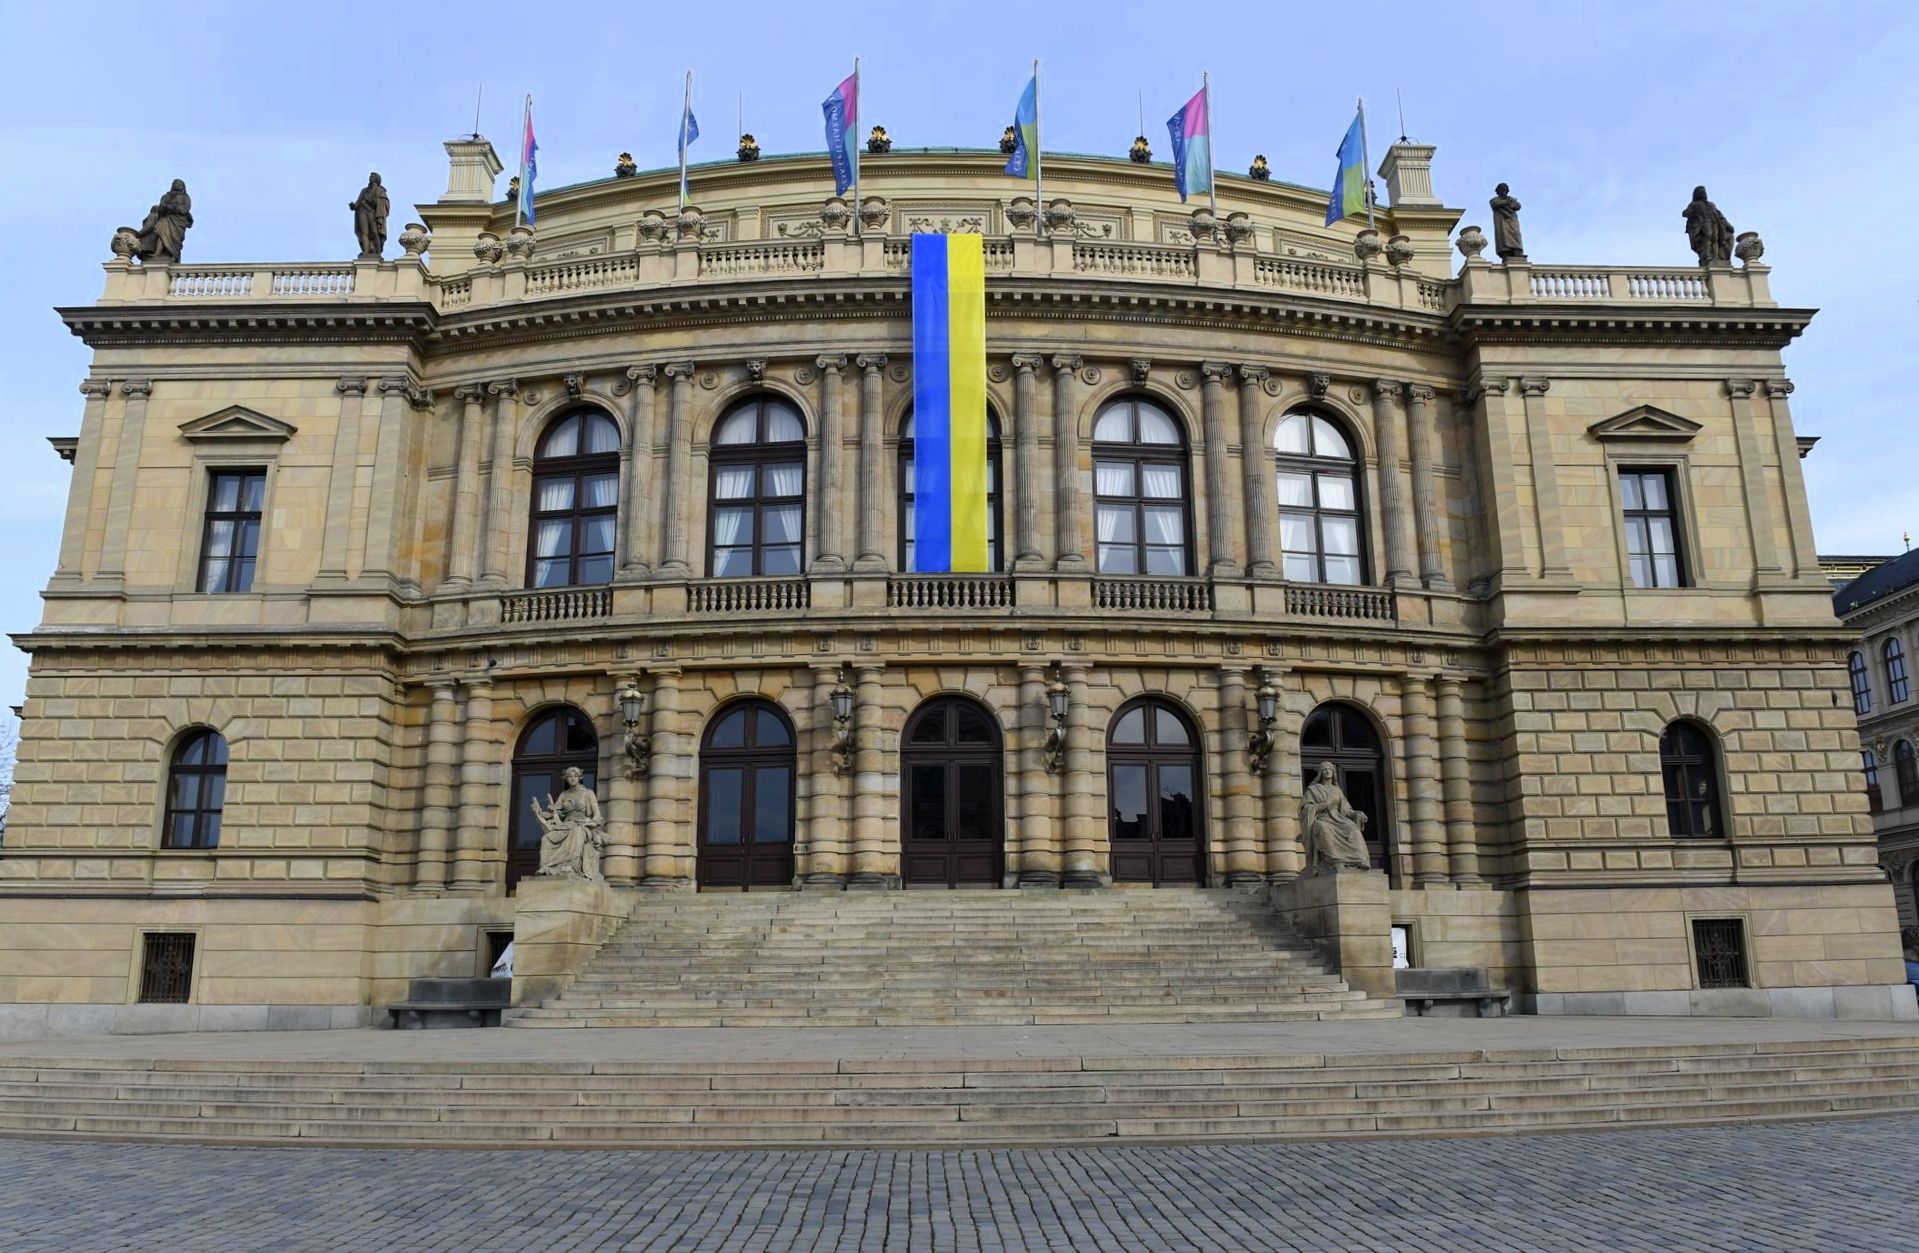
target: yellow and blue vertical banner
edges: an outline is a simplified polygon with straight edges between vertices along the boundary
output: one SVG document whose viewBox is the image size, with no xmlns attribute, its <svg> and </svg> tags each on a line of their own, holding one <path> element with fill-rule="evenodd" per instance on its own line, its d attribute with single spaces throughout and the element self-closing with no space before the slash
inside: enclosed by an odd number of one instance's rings
<svg viewBox="0 0 1919 1253">
<path fill-rule="evenodd" d="M 914 355 L 914 570 L 920 573 L 988 571 L 987 436 L 983 238 L 977 234 L 913 234 L 911 241 L 911 281 Z"/>
</svg>

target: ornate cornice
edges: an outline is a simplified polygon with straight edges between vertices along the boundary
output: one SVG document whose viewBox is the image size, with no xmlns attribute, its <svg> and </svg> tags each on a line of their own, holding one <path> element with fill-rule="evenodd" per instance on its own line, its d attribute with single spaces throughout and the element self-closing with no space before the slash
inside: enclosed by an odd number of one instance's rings
<svg viewBox="0 0 1919 1253">
<path fill-rule="evenodd" d="M 1808 309 L 1764 308 L 1733 308 L 1649 310 L 1611 306 L 1542 307 L 1537 305 L 1495 306 L 1460 306 L 1450 314 L 1450 326 L 1468 345 L 1550 343 L 1747 347 L 1781 350 L 1804 331 L 1816 311 Z"/>
<path fill-rule="evenodd" d="M 284 300 L 253 303 L 170 305 L 147 304 L 64 307 L 55 310 L 72 333 L 93 347 L 161 346 L 185 342 L 238 344 L 423 342 L 438 317 L 428 302 L 371 302 L 355 304 L 293 304 Z"/>
</svg>

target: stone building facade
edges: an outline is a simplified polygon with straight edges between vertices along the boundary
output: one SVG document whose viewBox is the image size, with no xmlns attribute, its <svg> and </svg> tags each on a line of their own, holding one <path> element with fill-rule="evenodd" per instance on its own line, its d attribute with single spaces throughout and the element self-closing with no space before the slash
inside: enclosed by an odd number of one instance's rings
<svg viewBox="0 0 1919 1253">
<path fill-rule="evenodd" d="M 96 354 L 85 382 L 66 531 L 32 652 L 13 824 L 0 863 L 0 1002 L 14 1031 L 363 1022 L 416 976 L 473 974 L 514 921 L 533 800 L 575 764 L 601 799 L 606 882 L 618 893 L 757 887 L 872 891 L 947 882 L 1042 890 L 1287 883 L 1307 868 L 1297 822 L 1303 775 L 1330 760 L 1359 808 L 1419 964 L 1482 967 L 1537 1012 L 1908 1014 L 1889 893 L 1860 791 L 1844 649 L 1815 553 L 1780 353 L 1813 315 L 1773 302 L 1766 266 L 1616 268 L 1492 263 L 1431 190 L 1429 147 L 1395 145 L 1377 231 L 1322 226 L 1322 192 L 1223 178 L 1220 216 L 1180 205 L 1163 170 L 1088 158 L 1049 158 L 1043 207 L 987 153 L 897 152 L 870 161 L 862 204 L 836 199 L 819 158 L 697 169 L 688 210 L 665 173 L 544 191 L 536 236 L 493 193 L 499 163 L 485 140 L 449 142 L 450 185 L 390 260 L 311 265 L 107 264 L 103 298 L 60 313 Z M 906 574 L 902 492 L 912 388 L 907 236 L 927 230 L 984 234 L 998 570 L 982 577 Z M 154 1005 L 155 936 L 191 936 L 191 969 Z"/>
<path fill-rule="evenodd" d="M 1851 699 L 1858 723 L 1868 806 L 1877 835 L 1881 862 L 1894 884 L 1901 926 L 1919 927 L 1919 701 L 1914 700 L 1912 670 L 1919 645 L 1919 551 L 1910 551 L 1864 572 L 1834 593 L 1834 608 L 1841 620 L 1855 633 L 1856 642 L 1847 659 Z"/>
</svg>

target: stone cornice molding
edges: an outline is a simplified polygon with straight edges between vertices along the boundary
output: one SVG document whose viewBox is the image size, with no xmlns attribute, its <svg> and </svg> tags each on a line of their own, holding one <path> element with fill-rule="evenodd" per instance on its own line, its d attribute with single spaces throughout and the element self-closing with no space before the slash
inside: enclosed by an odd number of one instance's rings
<svg viewBox="0 0 1919 1253">
<path fill-rule="evenodd" d="M 1469 344 L 1606 344 L 1784 348 L 1802 333 L 1816 312 L 1808 309 L 1764 308 L 1724 308 L 1660 311 L 1613 308 L 1525 306 L 1463 306 L 1453 311 L 1449 324 Z"/>
<path fill-rule="evenodd" d="M 434 328 L 438 315 L 428 302 L 370 302 L 359 304 L 295 304 L 285 300 L 247 304 L 210 303 L 64 307 L 55 310 L 72 332 L 90 346 L 170 346 L 185 342 L 253 344 L 280 343 L 386 343 L 404 341 L 417 344 Z"/>
</svg>

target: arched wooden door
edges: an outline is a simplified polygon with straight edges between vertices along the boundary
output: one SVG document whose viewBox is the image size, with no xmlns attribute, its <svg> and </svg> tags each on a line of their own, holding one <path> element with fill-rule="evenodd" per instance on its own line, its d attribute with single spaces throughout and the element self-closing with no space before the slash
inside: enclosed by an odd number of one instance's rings
<svg viewBox="0 0 1919 1253">
<path fill-rule="evenodd" d="M 999 728 L 990 711 L 973 701 L 955 696 L 930 700 L 907 722 L 902 749 L 904 784 L 902 832 L 902 881 L 908 887 L 1000 886 L 1004 867 L 1004 842 L 1002 750 Z"/>
<path fill-rule="evenodd" d="M 522 734 L 512 762 L 512 799 L 508 822 L 509 837 L 504 880 L 509 894 L 520 879 L 539 870 L 543 828 L 532 812 L 532 802 L 538 799 L 543 805 L 566 790 L 563 774 L 568 767 L 580 768 L 584 787 L 596 790 L 598 751 L 597 737 L 587 716 L 575 707 L 561 706 L 541 712 L 529 722 Z"/>
<path fill-rule="evenodd" d="M 1108 732 L 1109 858 L 1113 880 L 1161 885 L 1194 885 L 1206 882 L 1206 846 L 1197 732 L 1182 712 L 1169 702 L 1148 697 L 1127 704 L 1116 715 Z"/>
<path fill-rule="evenodd" d="M 795 737 L 789 720 L 774 704 L 763 700 L 749 700 L 727 707 L 710 724 L 701 748 L 697 861 L 697 884 L 701 889 L 744 890 L 791 887 L 794 877 Z"/>
<path fill-rule="evenodd" d="M 1369 719 L 1356 708 L 1335 703 L 1319 706 L 1307 719 L 1301 731 L 1302 787 L 1310 785 L 1322 762 L 1334 765 L 1336 780 L 1353 808 L 1367 816 L 1365 835 L 1374 868 L 1385 869 L 1396 884 L 1397 876 L 1392 860 L 1389 793 L 1383 749 Z"/>
</svg>

